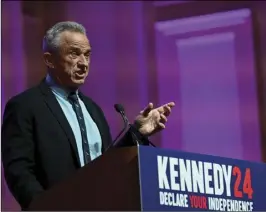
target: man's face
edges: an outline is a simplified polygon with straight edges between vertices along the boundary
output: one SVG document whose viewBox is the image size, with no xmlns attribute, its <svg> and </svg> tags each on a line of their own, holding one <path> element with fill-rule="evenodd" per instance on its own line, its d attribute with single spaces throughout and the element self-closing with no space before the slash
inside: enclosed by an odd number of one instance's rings
<svg viewBox="0 0 266 212">
<path fill-rule="evenodd" d="M 67 31 L 59 34 L 59 44 L 60 42 L 59 48 L 56 54 L 54 52 L 51 56 L 51 62 L 53 67 L 52 70 L 52 74 L 55 78 L 58 83 L 65 87 L 72 88 L 76 88 L 84 83 L 89 71 L 90 58 L 91 54 L 91 47 L 87 38 L 84 34 L 76 32 L 71 32 Z"/>
</svg>

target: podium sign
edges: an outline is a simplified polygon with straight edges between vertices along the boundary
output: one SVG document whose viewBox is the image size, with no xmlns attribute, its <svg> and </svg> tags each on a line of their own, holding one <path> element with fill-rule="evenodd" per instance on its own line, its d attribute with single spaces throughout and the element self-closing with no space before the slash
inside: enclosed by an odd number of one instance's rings
<svg viewBox="0 0 266 212">
<path fill-rule="evenodd" d="M 142 146 L 139 146 L 139 166 L 141 197 L 141 206 L 143 211 L 149 210 L 171 211 L 251 211 L 266 211 L 266 164 L 219 157 L 160 149 Z"/>
</svg>

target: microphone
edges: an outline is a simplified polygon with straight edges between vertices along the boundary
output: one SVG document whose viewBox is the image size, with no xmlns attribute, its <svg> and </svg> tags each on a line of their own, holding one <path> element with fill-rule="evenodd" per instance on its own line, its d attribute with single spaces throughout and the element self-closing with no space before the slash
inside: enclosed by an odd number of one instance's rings
<svg viewBox="0 0 266 212">
<path fill-rule="evenodd" d="M 106 150 L 106 151 L 110 148 L 116 144 L 122 134 L 126 132 L 130 125 L 128 120 L 125 114 L 125 112 L 124 107 L 120 104 L 115 104 L 114 107 L 117 112 L 121 115 L 124 123 L 124 127 L 123 128 L 114 140 L 108 147 Z"/>
<path fill-rule="evenodd" d="M 124 127 L 123 128 L 114 140 L 113 144 L 115 144 L 118 140 L 121 135 L 125 132 L 126 132 L 126 131 L 130 125 L 128 119 L 125 114 L 125 111 L 123 105 L 119 104 L 115 104 L 114 107 L 117 112 L 121 115 L 124 123 Z"/>
<path fill-rule="evenodd" d="M 115 145 L 118 141 L 121 135 L 126 132 L 129 127 L 131 130 L 131 132 L 135 139 L 134 140 L 137 146 L 139 146 L 139 144 L 138 139 L 136 135 L 137 133 L 138 135 L 137 130 L 134 125 L 130 124 L 130 123 L 126 115 L 125 116 L 125 111 L 123 105 L 119 104 L 115 104 L 114 107 L 117 112 L 121 115 L 124 123 L 124 127 L 123 128 L 114 140 L 108 147 L 106 150 L 106 151 L 111 147 Z M 146 138 L 146 139 L 150 145 L 151 144 L 154 147 L 156 147 L 153 143 Z"/>
<path fill-rule="evenodd" d="M 138 139 L 134 131 L 136 131 L 136 129 L 132 126 L 128 120 L 128 119 L 125 114 L 125 111 L 123 105 L 119 104 L 115 104 L 114 107 L 117 112 L 122 116 L 124 123 L 124 127 L 117 137 L 116 138 L 114 142 L 112 143 L 114 144 L 116 143 L 118 139 L 124 131 L 125 132 L 129 127 L 131 130 L 131 134 L 132 134 L 134 138 L 134 141 L 138 147 L 139 145 Z M 133 128 L 135 129 L 132 129 Z"/>
<path fill-rule="evenodd" d="M 125 112 L 124 107 L 120 104 L 115 104 L 114 107 L 116 111 L 120 114 L 121 114 L 122 117 L 124 122 L 125 126 L 130 124 L 129 123 L 129 122 L 125 114 Z"/>
</svg>

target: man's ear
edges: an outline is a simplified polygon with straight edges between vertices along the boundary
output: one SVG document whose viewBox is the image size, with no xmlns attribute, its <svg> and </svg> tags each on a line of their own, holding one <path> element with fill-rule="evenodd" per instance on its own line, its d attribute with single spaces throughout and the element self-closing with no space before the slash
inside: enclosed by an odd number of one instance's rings
<svg viewBox="0 0 266 212">
<path fill-rule="evenodd" d="M 43 55 L 44 62 L 49 69 L 54 69 L 55 68 L 55 64 L 54 59 L 51 53 L 47 52 L 46 51 Z"/>
</svg>

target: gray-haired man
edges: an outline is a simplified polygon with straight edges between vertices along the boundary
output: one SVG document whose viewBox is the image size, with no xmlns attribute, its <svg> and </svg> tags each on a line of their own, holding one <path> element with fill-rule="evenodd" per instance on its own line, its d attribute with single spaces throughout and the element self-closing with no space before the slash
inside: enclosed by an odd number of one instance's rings
<svg viewBox="0 0 266 212">
<path fill-rule="evenodd" d="M 7 103 L 4 114 L 2 130 L 2 157 L 5 177 L 10 190 L 23 209 L 27 209 L 29 205 L 35 196 L 71 175 L 78 169 L 102 154 L 112 141 L 108 124 L 100 107 L 91 99 L 79 91 L 79 86 L 83 84 L 89 72 L 92 48 L 86 35 L 86 31 L 82 25 L 74 22 L 59 22 L 46 32 L 43 42 L 43 51 L 44 61 L 47 67 L 47 74 L 45 78 L 38 86 L 31 88 L 12 98 Z M 165 127 L 166 119 L 175 103 L 171 102 L 158 108 L 153 108 L 152 102 L 137 115 L 135 122 L 140 136 L 149 136 L 159 131 Z"/>
</svg>

